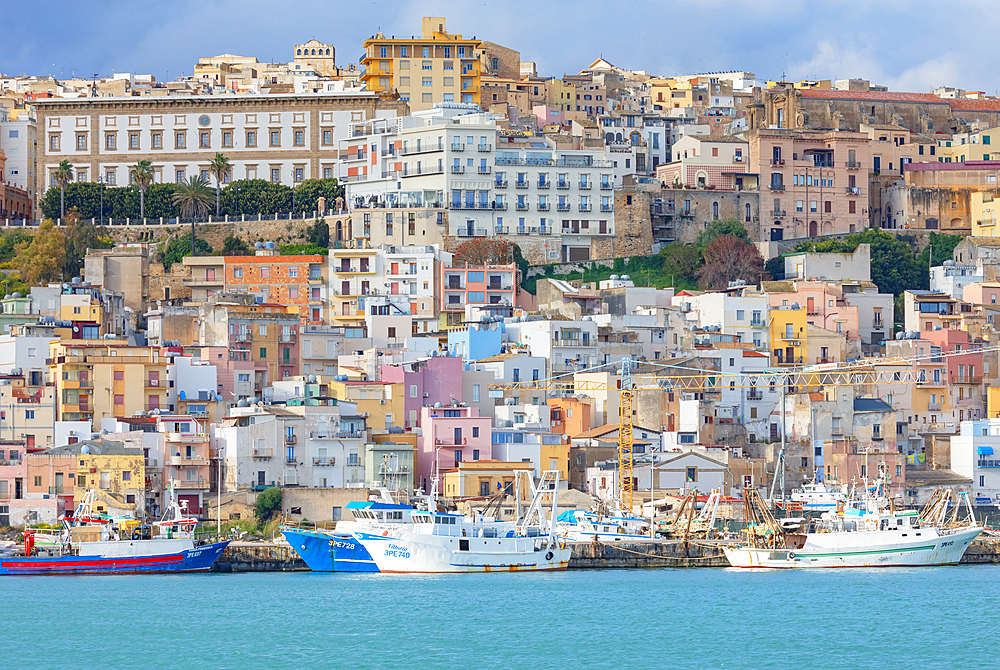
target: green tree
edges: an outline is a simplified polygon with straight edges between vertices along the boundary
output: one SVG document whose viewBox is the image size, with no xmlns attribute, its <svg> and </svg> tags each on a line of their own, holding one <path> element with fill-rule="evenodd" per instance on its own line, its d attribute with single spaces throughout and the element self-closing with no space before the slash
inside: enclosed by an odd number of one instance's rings
<svg viewBox="0 0 1000 670">
<path fill-rule="evenodd" d="M 742 240 L 748 243 L 751 241 L 748 233 L 742 222 L 731 220 L 727 221 L 721 220 L 717 220 L 709 223 L 705 230 L 699 233 L 696 239 L 695 245 L 699 251 L 703 252 L 715 239 L 721 235 L 728 235 Z"/>
<path fill-rule="evenodd" d="M 679 242 L 674 242 L 661 247 L 659 254 L 662 260 L 662 274 L 672 276 L 675 285 L 679 278 L 690 281 L 696 281 L 696 276 L 700 263 L 700 254 L 696 246 Z"/>
<path fill-rule="evenodd" d="M 318 201 L 321 196 L 326 199 L 326 206 L 328 211 L 335 207 L 336 197 L 344 197 L 344 187 L 338 183 L 338 179 L 332 178 L 330 179 L 312 179 L 304 181 L 294 188 L 294 203 L 296 211 L 311 212 L 319 212 Z"/>
<path fill-rule="evenodd" d="M 205 216 L 208 210 L 211 199 L 210 190 L 205 179 L 199 175 L 190 177 L 188 181 L 179 185 L 173 197 L 175 203 L 179 207 L 181 217 L 191 218 L 191 231 L 190 236 L 192 256 L 196 255 L 195 240 L 195 219 Z"/>
<path fill-rule="evenodd" d="M 18 247 L 17 254 L 13 262 L 20 272 L 21 277 L 28 285 L 33 286 L 59 278 L 65 265 L 66 248 L 64 235 L 58 230 L 50 219 L 46 219 L 41 224 L 37 233 L 32 237 L 30 242 L 22 242 Z"/>
<path fill-rule="evenodd" d="M 280 488 L 276 487 L 269 487 L 259 494 L 256 501 L 255 511 L 259 523 L 265 523 L 274 515 L 280 511 L 282 506 L 282 492 Z"/>
<path fill-rule="evenodd" d="M 217 185 L 215 190 L 216 200 L 216 216 L 220 216 L 220 202 L 222 186 L 222 181 L 232 172 L 232 166 L 228 158 L 223 153 L 217 153 L 209 165 L 209 170 L 216 179 Z"/>
<path fill-rule="evenodd" d="M 240 238 L 231 233 L 223 240 L 222 255 L 226 256 L 251 255 L 251 250 L 247 244 Z"/>
<path fill-rule="evenodd" d="M 65 241 L 65 260 L 63 268 L 64 276 L 73 277 L 79 274 L 83 266 L 88 249 L 102 249 L 113 248 L 114 244 L 107 240 L 107 232 L 87 219 L 80 219 L 66 227 L 64 235 Z"/>
<path fill-rule="evenodd" d="M 954 250 L 958 243 L 962 241 L 963 237 L 956 235 L 940 234 L 931 232 L 929 235 L 929 245 L 923 249 L 917 258 L 919 265 L 926 269 L 930 266 L 938 266 L 942 265 L 944 261 L 952 259 Z M 931 250 L 934 254 L 929 258 Z"/>
<path fill-rule="evenodd" d="M 293 244 L 291 245 L 280 245 L 280 251 L 282 255 L 321 255 L 325 256 L 329 254 L 330 248 L 312 244 Z"/>
<path fill-rule="evenodd" d="M 310 244 L 328 249 L 330 245 L 330 235 L 329 224 L 323 219 L 317 218 L 306 230 L 306 236 Z"/>
<path fill-rule="evenodd" d="M 779 255 L 779 256 L 769 259 L 765 262 L 764 269 L 774 279 L 784 279 L 784 255 Z"/>
<path fill-rule="evenodd" d="M 145 193 L 154 180 L 154 170 L 151 161 L 147 160 L 140 160 L 131 168 L 131 175 L 133 184 L 138 188 L 140 195 L 140 219 L 145 219 Z"/>
<path fill-rule="evenodd" d="M 32 236 L 20 230 L 9 230 L 4 232 L 0 236 L 0 263 L 7 263 L 13 261 L 17 254 L 18 247 L 22 244 L 30 244 Z"/>
<path fill-rule="evenodd" d="M 163 262 L 165 270 L 169 270 L 173 263 L 182 261 L 185 256 L 192 255 L 210 255 L 214 251 L 207 241 L 199 237 L 193 238 L 193 242 L 190 243 L 181 237 L 174 237 L 167 244 L 163 252 Z M 192 245 L 198 253 L 192 253 L 191 249 Z"/>
<path fill-rule="evenodd" d="M 69 160 L 64 160 L 59 163 L 58 167 L 54 172 L 52 176 L 60 190 L 60 219 L 65 215 L 65 191 L 66 187 L 73 179 L 74 174 L 72 165 Z"/>
<path fill-rule="evenodd" d="M 279 183 L 275 183 L 258 179 L 234 181 L 225 188 L 222 196 L 223 210 L 226 214 L 235 215 L 243 214 L 252 215 L 262 214 L 266 217 L 280 211 L 290 211 L 292 200 L 292 189 Z"/>
</svg>

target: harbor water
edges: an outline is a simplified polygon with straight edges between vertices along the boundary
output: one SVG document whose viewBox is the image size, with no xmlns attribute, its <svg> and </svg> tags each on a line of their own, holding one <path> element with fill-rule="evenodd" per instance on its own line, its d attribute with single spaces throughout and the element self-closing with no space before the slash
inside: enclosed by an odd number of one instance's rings
<svg viewBox="0 0 1000 670">
<path fill-rule="evenodd" d="M 987 632 L 1000 628 L 999 566 L 961 566 L 944 568 L 752 572 L 722 569 L 590 570 L 553 573 L 426 576 L 365 574 L 273 573 L 2 578 L 6 606 L 0 612 L 7 668 L 351 668 L 782 668 L 995 668 L 997 660 Z"/>
</svg>

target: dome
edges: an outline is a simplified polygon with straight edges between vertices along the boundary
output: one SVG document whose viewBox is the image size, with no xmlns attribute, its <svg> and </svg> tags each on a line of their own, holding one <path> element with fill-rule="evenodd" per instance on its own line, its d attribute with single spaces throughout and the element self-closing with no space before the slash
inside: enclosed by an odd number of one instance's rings
<svg viewBox="0 0 1000 670">
<path fill-rule="evenodd" d="M 83 454 L 89 454 L 91 453 L 90 448 L 90 446 L 85 444 L 81 448 L 80 453 Z"/>
</svg>

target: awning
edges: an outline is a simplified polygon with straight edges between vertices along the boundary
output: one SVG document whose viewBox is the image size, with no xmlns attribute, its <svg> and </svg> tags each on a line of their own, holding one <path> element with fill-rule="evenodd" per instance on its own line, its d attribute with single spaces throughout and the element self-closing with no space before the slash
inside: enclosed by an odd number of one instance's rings
<svg viewBox="0 0 1000 670">
<path fill-rule="evenodd" d="M 994 453 L 993 447 L 987 446 L 978 446 L 978 455 L 993 455 Z"/>
</svg>

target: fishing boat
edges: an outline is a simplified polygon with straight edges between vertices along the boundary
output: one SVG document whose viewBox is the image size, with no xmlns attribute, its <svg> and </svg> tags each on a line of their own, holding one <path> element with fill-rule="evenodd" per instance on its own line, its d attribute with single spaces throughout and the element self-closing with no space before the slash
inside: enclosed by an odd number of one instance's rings
<svg viewBox="0 0 1000 670">
<path fill-rule="evenodd" d="M 900 567 L 952 565 L 959 563 L 970 543 L 984 530 L 977 522 L 967 493 L 960 493 L 958 505 L 951 505 L 952 491 L 941 489 L 923 511 L 907 510 L 899 511 L 877 503 L 881 498 L 869 495 L 861 506 L 840 503 L 836 511 L 824 513 L 818 521 L 802 520 L 792 528 L 786 521 L 784 526 L 775 519 L 756 490 L 751 488 L 743 491 L 748 523 L 743 542 L 722 547 L 731 566 L 738 568 L 792 569 L 799 568 Z M 950 505 L 952 514 L 951 520 L 946 520 Z M 963 508 L 967 516 L 959 518 Z M 883 490 L 880 484 L 874 490 Z"/>
<path fill-rule="evenodd" d="M 557 517 L 559 535 L 571 541 L 603 542 L 601 543 L 646 539 L 650 539 L 649 520 L 619 510 L 609 513 L 598 511 L 569 510 L 562 513 Z"/>
<path fill-rule="evenodd" d="M 382 573 L 444 573 L 510 571 L 546 571 L 567 569 L 571 551 L 556 533 L 556 513 L 559 471 L 545 471 L 536 487 L 531 471 L 518 471 L 515 486 L 517 507 L 516 522 L 506 522 L 474 512 L 470 515 L 439 512 L 432 492 L 427 498 L 427 511 L 411 511 L 412 524 L 401 524 L 394 527 L 354 533 L 354 537 L 363 545 Z M 526 511 L 522 514 L 519 482 L 526 479 L 532 497 Z M 551 497 L 551 508 L 546 516 L 543 500 Z"/>
<path fill-rule="evenodd" d="M 282 525 L 280 531 L 292 547 L 313 572 L 377 572 L 378 568 L 371 556 L 361 543 L 354 537 L 353 532 L 370 532 L 403 524 L 412 524 L 411 514 L 416 507 L 395 503 L 388 491 L 383 489 L 380 500 L 366 502 L 352 501 L 346 505 L 346 509 L 351 511 L 353 519 L 338 522 L 333 530 L 291 525 Z"/>
<path fill-rule="evenodd" d="M 822 482 L 805 483 L 801 488 L 792 490 L 790 498 L 792 505 L 788 505 L 805 512 L 826 511 L 835 510 L 838 504 L 844 502 L 848 499 L 847 484 L 838 487 Z M 775 501 L 776 506 L 781 507 L 785 505 L 784 501 Z"/>
<path fill-rule="evenodd" d="M 63 529 L 58 544 L 53 546 L 36 546 L 33 531 L 26 531 L 24 544 L 18 556 L 0 556 L 0 575 L 83 574 L 127 574 L 165 572 L 197 572 L 210 570 L 230 542 L 197 545 L 193 535 L 199 520 L 184 516 L 171 484 L 169 489 L 170 505 L 163 519 L 151 525 L 140 525 L 136 522 L 116 524 L 113 519 L 94 511 L 95 491 L 88 491 L 71 516 L 64 516 L 61 520 Z"/>
</svg>

